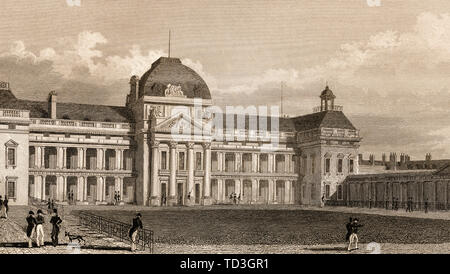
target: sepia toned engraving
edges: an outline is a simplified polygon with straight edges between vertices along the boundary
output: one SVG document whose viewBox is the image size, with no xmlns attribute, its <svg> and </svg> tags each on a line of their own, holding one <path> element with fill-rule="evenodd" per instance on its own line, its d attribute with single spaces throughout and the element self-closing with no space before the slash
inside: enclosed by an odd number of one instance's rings
<svg viewBox="0 0 450 274">
<path fill-rule="evenodd" d="M 2 8 L 0 56 L 0 254 L 166 254 L 170 253 L 199 254 L 249 253 L 256 254 L 411 254 L 450 254 L 450 207 L 449 70 L 450 4 L 443 0 L 417 1 L 362 0 L 342 1 L 117 1 L 47 0 L 30 3 L 22 1 L 4 3 Z M 225 264 L 267 267 L 268 261 L 229 261 Z M 201 262 L 183 261 L 179 268 L 202 268 Z M 217 269 L 217 261 L 205 263 L 205 269 Z"/>
</svg>

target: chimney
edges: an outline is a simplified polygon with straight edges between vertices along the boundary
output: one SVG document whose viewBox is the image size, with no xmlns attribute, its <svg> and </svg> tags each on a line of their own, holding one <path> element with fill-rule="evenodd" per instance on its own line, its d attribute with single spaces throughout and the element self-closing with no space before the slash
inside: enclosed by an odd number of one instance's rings
<svg viewBox="0 0 450 274">
<path fill-rule="evenodd" d="M 49 118 L 54 119 L 56 119 L 57 115 L 56 116 L 57 112 L 56 108 L 57 100 L 57 95 L 56 91 L 52 91 L 49 93 L 48 100 L 48 108 Z"/>
<path fill-rule="evenodd" d="M 135 75 L 131 77 L 130 82 L 130 103 L 133 103 L 138 99 L 139 95 L 138 90 L 139 92 L 139 77 Z"/>
<path fill-rule="evenodd" d="M 384 165 L 386 162 L 386 155 L 384 152 L 382 155 L 382 161 Z"/>
</svg>

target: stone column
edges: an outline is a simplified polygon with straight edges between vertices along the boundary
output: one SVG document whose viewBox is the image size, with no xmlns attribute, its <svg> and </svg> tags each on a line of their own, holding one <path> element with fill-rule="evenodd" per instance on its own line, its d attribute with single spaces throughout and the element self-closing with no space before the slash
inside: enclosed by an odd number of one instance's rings
<svg viewBox="0 0 450 274">
<path fill-rule="evenodd" d="M 103 188 L 101 180 L 101 176 L 96 176 L 96 187 L 97 191 L 96 200 L 96 204 L 99 204 L 102 200 L 102 192 Z M 98 148 L 97 151 L 98 152 Z M 96 154 L 98 155 L 98 153 Z M 98 161 L 97 162 L 98 164 Z"/>
<path fill-rule="evenodd" d="M 40 168 L 40 147 L 36 146 L 35 147 L 35 156 L 34 154 L 35 159 L 34 160 L 35 168 Z"/>
<path fill-rule="evenodd" d="M 101 176 L 102 186 L 102 199 L 101 197 L 102 202 L 106 203 L 106 178 L 105 176 Z"/>
<path fill-rule="evenodd" d="M 67 201 L 67 178 L 68 178 L 67 176 L 63 176 L 63 201 Z"/>
<path fill-rule="evenodd" d="M 223 167 L 222 160 L 223 162 L 222 152 L 218 151 L 216 152 L 217 154 L 217 161 L 218 171 L 223 171 Z"/>
<path fill-rule="evenodd" d="M 63 176 L 57 176 L 56 188 L 57 194 L 56 200 L 61 202 L 62 200 L 63 202 L 64 190 L 64 180 Z"/>
<path fill-rule="evenodd" d="M 87 203 L 87 177 L 82 177 L 83 179 L 83 201 Z"/>
<path fill-rule="evenodd" d="M 63 152 L 63 167 L 61 168 L 66 169 L 67 169 L 67 148 L 65 147 L 62 148 Z"/>
<path fill-rule="evenodd" d="M 101 160 L 102 156 L 102 152 L 101 150 L 103 149 L 99 148 L 96 148 L 96 170 L 100 170 L 102 166 Z"/>
<path fill-rule="evenodd" d="M 63 148 L 61 147 L 56 147 L 57 155 L 57 169 L 62 169 L 63 167 Z"/>
<path fill-rule="evenodd" d="M 42 197 L 42 193 L 41 195 L 43 181 L 42 180 L 42 176 L 40 175 L 36 175 L 34 179 L 35 180 L 34 185 L 35 189 L 34 194 L 35 198 L 41 199 Z"/>
<path fill-rule="evenodd" d="M 226 171 L 226 154 L 225 152 L 221 152 L 219 153 L 223 156 L 221 157 L 222 159 L 222 165 L 221 169 L 223 172 Z"/>
<path fill-rule="evenodd" d="M 40 147 L 41 152 L 40 155 L 41 159 L 40 160 L 40 168 L 45 168 L 45 147 Z"/>
<path fill-rule="evenodd" d="M 46 200 L 45 197 L 45 192 L 46 180 L 47 176 L 45 175 L 43 175 L 43 177 L 41 187 L 41 195 L 40 199 L 42 200 Z"/>
<path fill-rule="evenodd" d="M 224 200 L 223 184 L 224 184 L 222 179 L 217 179 L 218 193 L 218 201 L 223 202 Z"/>
<path fill-rule="evenodd" d="M 169 205 L 176 205 L 177 203 L 176 190 L 176 175 L 177 167 L 176 158 L 177 149 L 176 151 L 177 146 L 177 142 L 170 142 L 169 147 L 170 145 L 170 167 L 169 188 L 169 196 L 167 200 L 167 201 Z"/>
<path fill-rule="evenodd" d="M 275 184 L 273 179 L 269 179 L 268 182 L 269 186 L 268 184 L 268 203 L 271 204 L 273 203 L 274 197 L 274 186 Z"/>
<path fill-rule="evenodd" d="M 106 148 L 102 148 L 102 159 L 101 164 L 102 162 L 101 168 L 102 170 L 106 170 L 106 150 L 107 150 Z"/>
<path fill-rule="evenodd" d="M 211 193 L 211 182 L 210 178 L 211 164 L 211 143 L 205 143 L 203 144 L 204 152 L 204 178 L 203 183 L 204 181 L 203 191 L 204 189 L 203 205 L 210 205 L 212 204 Z"/>
<path fill-rule="evenodd" d="M 252 157 L 252 170 L 250 170 L 254 173 L 256 173 L 258 169 L 257 170 L 258 160 L 258 156 L 257 158 L 258 154 L 256 153 L 251 153 Z"/>
<path fill-rule="evenodd" d="M 268 173 L 273 173 L 274 171 L 274 155 L 270 153 L 269 152 L 267 159 L 268 157 Z"/>
<path fill-rule="evenodd" d="M 118 185 L 119 189 L 118 190 L 120 195 L 120 199 L 119 204 L 121 205 L 125 204 L 123 202 L 123 177 L 118 177 Z"/>
<path fill-rule="evenodd" d="M 120 151 L 119 149 L 115 149 L 115 170 L 120 170 Z"/>
<path fill-rule="evenodd" d="M 150 202 L 152 206 L 160 206 L 160 193 L 159 170 L 159 145 L 160 145 L 159 141 L 152 141 L 151 144 L 152 151 L 151 168 L 151 193 Z"/>
<path fill-rule="evenodd" d="M 284 172 L 286 173 L 290 173 L 290 159 L 291 155 L 289 154 L 285 154 L 285 168 Z"/>
<path fill-rule="evenodd" d="M 194 149 L 194 143 L 190 142 L 188 143 L 187 144 L 187 166 L 188 170 L 187 189 L 187 193 L 190 193 L 190 199 L 188 199 L 189 194 L 185 196 L 186 201 L 185 202 L 186 205 L 190 205 L 194 203 L 195 199 L 194 182 L 194 152 L 193 147 Z M 205 163 L 205 158 L 204 161 Z"/>
<path fill-rule="evenodd" d="M 242 198 L 241 187 L 241 181 L 240 179 L 236 179 L 234 180 L 235 184 L 235 192 L 238 198 L 239 197 L 240 193 Z"/>
<path fill-rule="evenodd" d="M 291 183 L 293 183 L 289 180 L 285 180 L 285 194 L 284 197 L 285 195 L 284 203 L 286 204 L 290 204 L 291 202 L 291 198 L 290 200 L 291 194 L 290 196 L 291 192 Z"/>
<path fill-rule="evenodd" d="M 77 202 L 82 202 L 83 200 L 83 177 L 78 177 L 77 180 Z"/>
<path fill-rule="evenodd" d="M 80 147 L 77 147 L 77 169 L 81 169 L 82 167 L 82 151 Z"/>
<path fill-rule="evenodd" d="M 257 179 L 252 179 L 252 198 L 251 196 L 252 203 L 253 203 L 257 202 L 258 192 L 259 194 L 258 189 L 258 183 Z"/>
</svg>

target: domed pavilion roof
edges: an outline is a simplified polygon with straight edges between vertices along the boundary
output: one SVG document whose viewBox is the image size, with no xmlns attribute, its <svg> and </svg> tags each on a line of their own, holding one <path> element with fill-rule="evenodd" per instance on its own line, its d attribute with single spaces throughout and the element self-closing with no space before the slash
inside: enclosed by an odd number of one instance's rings
<svg viewBox="0 0 450 274">
<path fill-rule="evenodd" d="M 177 58 L 160 57 L 158 60 L 153 63 L 151 68 L 141 77 L 139 84 L 139 97 L 146 95 L 147 96 L 159 96 L 163 97 L 168 96 L 174 96 L 190 98 L 194 98 L 211 99 L 210 91 L 204 80 L 192 69 L 182 64 L 181 60 Z"/>
</svg>

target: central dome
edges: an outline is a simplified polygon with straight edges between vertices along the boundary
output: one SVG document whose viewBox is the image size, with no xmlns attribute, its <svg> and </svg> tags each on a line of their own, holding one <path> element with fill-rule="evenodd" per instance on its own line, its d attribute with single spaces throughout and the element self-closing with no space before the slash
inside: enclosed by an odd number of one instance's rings
<svg viewBox="0 0 450 274">
<path fill-rule="evenodd" d="M 151 68 L 142 76 L 139 82 L 139 97 L 144 96 L 156 96 L 165 97 L 168 89 L 173 90 L 174 86 L 179 91 L 181 88 L 182 96 L 188 98 L 194 98 L 211 99 L 211 95 L 208 87 L 203 79 L 192 69 L 182 64 L 181 60 L 177 58 L 160 57 L 158 60 L 153 63 Z M 177 95 L 180 96 L 179 92 Z"/>
</svg>

